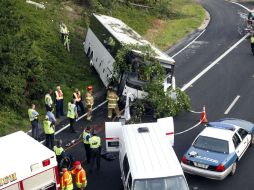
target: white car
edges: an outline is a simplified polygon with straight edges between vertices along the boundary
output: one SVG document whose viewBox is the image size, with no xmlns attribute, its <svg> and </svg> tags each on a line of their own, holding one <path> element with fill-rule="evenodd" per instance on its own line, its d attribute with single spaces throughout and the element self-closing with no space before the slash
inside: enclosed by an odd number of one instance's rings
<svg viewBox="0 0 254 190">
<path fill-rule="evenodd" d="M 250 122 L 238 119 L 226 118 L 228 119 L 222 119 L 215 122 L 210 122 L 196 138 L 189 149 L 183 156 L 181 162 L 182 167 L 185 172 L 191 174 L 198 175 L 209 178 L 219 180 L 223 180 L 226 176 L 235 174 L 238 162 L 246 151 L 249 146 L 252 145 L 253 141 L 254 124 Z"/>
</svg>

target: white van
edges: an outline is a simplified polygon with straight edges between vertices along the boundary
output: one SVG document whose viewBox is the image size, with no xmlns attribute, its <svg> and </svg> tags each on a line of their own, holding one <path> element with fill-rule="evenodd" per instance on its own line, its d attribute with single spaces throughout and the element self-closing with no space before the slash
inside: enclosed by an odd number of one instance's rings
<svg viewBox="0 0 254 190">
<path fill-rule="evenodd" d="M 112 152 L 119 151 L 119 157 L 121 173 L 123 184 L 125 190 L 189 190 L 187 183 L 180 164 L 172 147 L 174 140 L 174 125 L 172 117 L 158 119 L 156 123 L 148 123 L 124 125 L 120 122 L 105 122 L 106 138 L 106 148 L 108 152 Z"/>
</svg>

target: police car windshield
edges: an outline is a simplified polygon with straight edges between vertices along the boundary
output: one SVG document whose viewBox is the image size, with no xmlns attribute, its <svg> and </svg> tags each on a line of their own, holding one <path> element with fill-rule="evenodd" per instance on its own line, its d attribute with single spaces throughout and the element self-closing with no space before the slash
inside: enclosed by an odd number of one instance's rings
<svg viewBox="0 0 254 190">
<path fill-rule="evenodd" d="M 134 185 L 134 190 L 189 190 L 189 189 L 185 180 L 183 176 L 175 176 L 173 177 L 161 178 L 151 179 L 139 180 L 135 180 Z"/>
<path fill-rule="evenodd" d="M 210 137 L 203 136 L 199 136 L 196 140 L 193 145 L 196 148 L 198 148 L 210 151 L 222 153 L 228 154 L 229 153 L 229 149 L 228 142 L 225 140 L 218 139 Z"/>
</svg>

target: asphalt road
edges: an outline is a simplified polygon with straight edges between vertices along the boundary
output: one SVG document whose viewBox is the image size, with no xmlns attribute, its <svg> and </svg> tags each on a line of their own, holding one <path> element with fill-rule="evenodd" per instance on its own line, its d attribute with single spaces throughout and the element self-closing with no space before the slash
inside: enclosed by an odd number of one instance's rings
<svg viewBox="0 0 254 190">
<path fill-rule="evenodd" d="M 247 38 L 216 64 L 190 87 L 186 91 L 191 98 L 192 110 L 201 111 L 203 105 L 206 105 L 207 116 L 210 121 L 226 117 L 232 117 L 244 119 L 254 122 L 253 110 L 254 100 L 254 90 L 254 58 L 250 51 L 250 45 Z M 211 20 L 205 32 L 193 43 L 187 48 L 175 57 L 176 63 L 175 73 L 177 86 L 182 87 L 218 58 L 241 38 L 237 32 L 237 25 L 239 20 L 238 11 L 244 11 L 241 7 L 226 1 L 218 0 L 200 0 L 200 2 L 207 10 L 211 16 Z M 235 176 L 229 177 L 222 181 L 215 181 L 196 176 L 186 175 L 187 180 L 190 187 L 196 187 L 200 190 L 250 190 L 254 189 L 254 183 L 252 171 L 254 171 L 254 165 L 252 162 L 254 155 L 254 151 L 251 147 L 239 162 Z M 87 190 L 102 190 L 106 189 L 117 190 L 123 189 L 121 182 L 118 160 L 110 162 L 102 160 L 100 172 L 88 173 L 88 186 Z M 106 104 L 94 112 L 94 120 L 90 123 L 82 120 L 76 124 L 78 134 L 73 134 L 66 130 L 56 136 L 63 139 L 65 144 L 79 135 L 86 125 L 96 125 L 96 128 L 103 137 L 103 127 L 107 115 Z M 196 128 L 183 134 L 175 136 L 175 144 L 174 148 L 179 160 L 196 136 L 202 129 L 202 125 Z M 189 128 L 197 123 L 201 114 L 193 113 L 183 113 L 174 118 L 176 133 Z M 82 143 L 77 143 L 73 147 L 69 147 L 67 151 L 73 155 L 76 160 L 85 161 L 85 151 Z M 228 114 L 224 113 L 237 96 L 241 96 Z M 174 55 L 181 47 L 175 48 L 169 55 Z M 88 166 L 83 162 L 83 165 L 87 170 Z M 252 6 L 249 3 L 245 6 Z"/>
</svg>

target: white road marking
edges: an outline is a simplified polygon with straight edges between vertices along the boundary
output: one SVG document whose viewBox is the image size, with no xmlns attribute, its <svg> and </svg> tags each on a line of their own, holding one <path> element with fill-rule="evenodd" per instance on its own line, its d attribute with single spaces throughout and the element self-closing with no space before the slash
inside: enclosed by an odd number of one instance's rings
<svg viewBox="0 0 254 190">
<path fill-rule="evenodd" d="M 250 9 L 239 3 L 235 2 L 230 2 L 237 5 L 243 8 L 249 12 L 252 11 Z"/>
<path fill-rule="evenodd" d="M 227 109 L 224 113 L 224 114 L 228 114 L 232 108 L 236 103 L 240 97 L 240 95 L 237 95 L 236 97 Z"/>
<path fill-rule="evenodd" d="M 206 30 L 203 30 L 199 35 L 188 44 L 183 48 L 175 54 L 172 56 L 171 57 L 173 58 L 177 55 L 183 51 L 187 48 L 201 36 Z"/>
<path fill-rule="evenodd" d="M 220 61 L 235 48 L 249 36 L 249 33 L 248 33 L 243 37 L 231 47 L 225 52 L 214 61 L 207 67 L 197 75 L 190 81 L 181 88 L 182 91 L 185 91 L 187 89 L 201 77 L 213 67 Z"/>
</svg>

